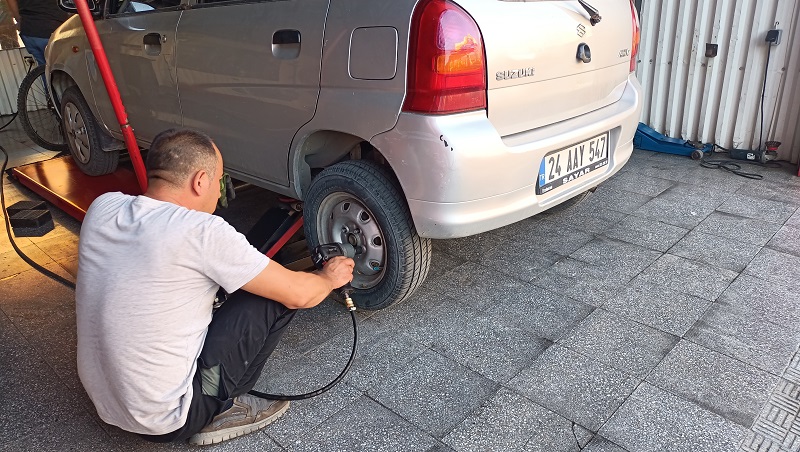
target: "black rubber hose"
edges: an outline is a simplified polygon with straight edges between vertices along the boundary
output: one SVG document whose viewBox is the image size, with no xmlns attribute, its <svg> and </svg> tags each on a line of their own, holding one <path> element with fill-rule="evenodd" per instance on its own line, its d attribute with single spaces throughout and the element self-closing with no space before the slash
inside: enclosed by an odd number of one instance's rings
<svg viewBox="0 0 800 452">
<path fill-rule="evenodd" d="M 59 283 L 71 289 L 75 290 L 75 283 L 49 270 L 32 260 L 19 249 L 12 235 L 9 216 L 6 210 L 6 206 L 2 181 L 0 180 L 0 205 L 3 209 L 5 226 L 7 235 L 12 247 L 22 260 L 41 273 Z M 9 158 L 8 154 L 4 148 L 0 145 L 0 150 L 4 157 L 2 165 L 2 169 L 0 169 L 0 179 L 5 172 Z"/>
<path fill-rule="evenodd" d="M 339 375 L 335 379 L 325 386 L 314 391 L 303 394 L 296 395 L 270 394 L 252 390 L 248 393 L 261 398 L 272 400 L 302 400 L 311 398 L 319 395 L 329 390 L 339 383 L 346 375 L 349 371 L 354 361 L 357 352 L 358 344 L 358 332 L 355 311 L 350 311 L 353 327 L 353 344 L 351 354 L 346 365 Z"/>
</svg>

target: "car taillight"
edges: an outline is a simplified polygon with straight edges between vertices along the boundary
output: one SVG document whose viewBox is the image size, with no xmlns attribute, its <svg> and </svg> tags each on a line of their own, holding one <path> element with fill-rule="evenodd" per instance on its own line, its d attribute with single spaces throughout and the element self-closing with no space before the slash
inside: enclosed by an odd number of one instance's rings
<svg viewBox="0 0 800 452">
<path fill-rule="evenodd" d="M 442 114 L 486 109 L 486 88 L 485 59 L 481 33 L 475 21 L 461 8 L 448 0 L 423 0 L 416 8 L 412 21 L 409 49 L 408 88 L 403 110 L 429 114 Z"/>
<path fill-rule="evenodd" d="M 630 63 L 630 72 L 634 72 L 636 68 L 636 59 L 640 42 L 640 37 L 641 33 L 640 24 L 638 16 L 634 2 L 634 0 L 630 0 L 630 4 L 632 17 L 632 27 L 633 29 L 631 54 Z"/>
</svg>

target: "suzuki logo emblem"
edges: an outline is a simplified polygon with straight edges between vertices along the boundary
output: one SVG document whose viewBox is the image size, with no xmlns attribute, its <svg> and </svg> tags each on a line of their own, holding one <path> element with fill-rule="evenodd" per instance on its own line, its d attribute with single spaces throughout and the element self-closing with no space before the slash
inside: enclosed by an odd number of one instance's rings
<svg viewBox="0 0 800 452">
<path fill-rule="evenodd" d="M 582 24 L 578 24 L 577 29 L 576 27 L 577 33 L 577 34 L 579 37 L 583 37 L 585 35 L 586 31 L 585 26 Z"/>
</svg>

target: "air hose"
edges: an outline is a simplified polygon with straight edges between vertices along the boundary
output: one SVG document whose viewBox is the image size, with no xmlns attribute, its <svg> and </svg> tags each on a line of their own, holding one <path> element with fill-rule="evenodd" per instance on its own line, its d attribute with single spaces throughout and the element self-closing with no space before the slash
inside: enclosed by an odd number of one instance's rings
<svg viewBox="0 0 800 452">
<path fill-rule="evenodd" d="M 249 391 L 249 394 L 262 398 L 272 400 L 302 400 L 311 398 L 319 395 L 329 390 L 339 383 L 346 375 L 349 371 L 356 356 L 358 344 L 358 332 L 355 311 L 355 307 L 347 289 L 344 289 L 343 292 L 349 312 L 351 316 L 353 328 L 353 342 L 351 354 L 345 366 L 338 376 L 327 385 L 314 391 L 302 394 L 294 395 L 273 394 L 265 393 L 253 390 Z"/>
</svg>

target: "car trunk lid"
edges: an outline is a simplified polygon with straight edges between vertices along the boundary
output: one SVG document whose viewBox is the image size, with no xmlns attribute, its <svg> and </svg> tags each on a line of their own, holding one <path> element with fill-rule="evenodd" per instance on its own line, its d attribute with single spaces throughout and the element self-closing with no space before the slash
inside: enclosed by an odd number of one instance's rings
<svg viewBox="0 0 800 452">
<path fill-rule="evenodd" d="M 487 105 L 489 118 L 502 137 L 554 123 L 598 109 L 613 103 L 621 97 L 629 74 L 632 42 L 631 4 L 626 0 L 587 0 L 599 13 L 603 20 L 592 27 L 589 13 L 577 0 L 494 0 L 458 0 L 459 4 L 475 19 L 481 31 L 485 49 L 487 73 Z M 586 62 L 578 58 L 580 45 L 587 47 L 592 59 Z"/>
</svg>

